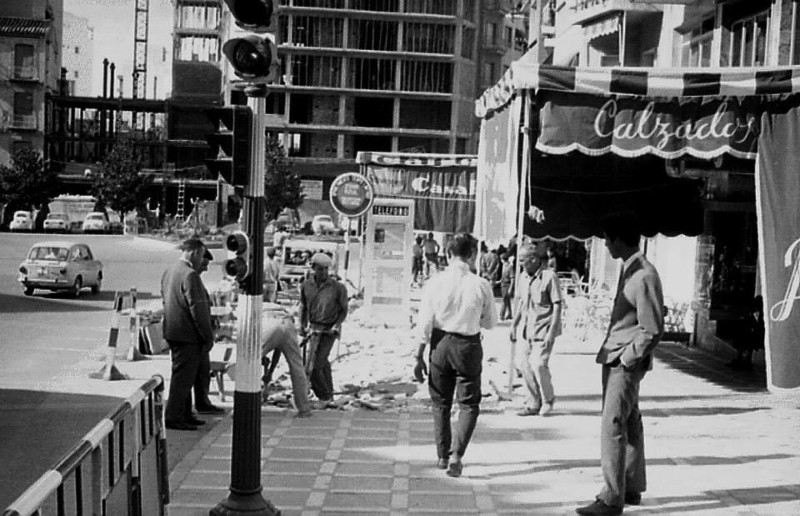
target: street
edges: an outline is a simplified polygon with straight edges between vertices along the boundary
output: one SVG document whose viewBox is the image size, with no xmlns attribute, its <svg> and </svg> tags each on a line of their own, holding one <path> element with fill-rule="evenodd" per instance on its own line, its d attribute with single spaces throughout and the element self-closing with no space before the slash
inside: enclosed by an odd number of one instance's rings
<svg viewBox="0 0 800 516">
<path fill-rule="evenodd" d="M 161 271 L 179 256 L 172 243 L 122 236 L 54 235 L 1 233 L 0 238 L 0 433 L 0 461 L 4 466 L 0 471 L 0 508 L 4 508 L 63 455 L 104 416 L 118 405 L 144 379 L 116 382 L 87 380 L 86 367 L 101 367 L 100 359 L 108 339 L 112 303 L 115 290 L 128 291 L 135 286 L 140 304 L 158 297 Z M 65 240 L 86 242 L 104 266 L 103 290 L 95 296 L 86 289 L 77 301 L 68 294 L 37 290 L 32 297 L 25 297 L 17 281 L 19 265 L 33 243 L 46 240 Z M 198 436 L 189 436 L 189 442 L 170 442 L 170 452 L 175 464 Z M 207 275 L 210 282 L 221 277 L 221 268 L 213 263 Z M 121 331 L 120 340 L 128 338 L 128 332 Z M 221 258 L 223 251 L 216 249 L 215 253 Z"/>
</svg>

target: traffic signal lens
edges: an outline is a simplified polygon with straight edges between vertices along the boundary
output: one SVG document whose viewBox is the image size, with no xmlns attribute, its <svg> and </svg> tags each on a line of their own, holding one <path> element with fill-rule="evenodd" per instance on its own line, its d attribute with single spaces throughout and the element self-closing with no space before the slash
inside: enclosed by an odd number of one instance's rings
<svg viewBox="0 0 800 516">
<path fill-rule="evenodd" d="M 255 46 L 248 41 L 241 41 L 236 47 L 234 53 L 234 60 L 237 69 L 244 73 L 252 74 L 256 74 L 259 70 L 268 69 L 270 64 L 268 57 L 259 52 Z"/>
<path fill-rule="evenodd" d="M 231 39 L 223 45 L 223 52 L 227 57 L 238 76 L 247 79 L 252 79 L 260 77 L 266 77 L 270 75 L 274 48 L 272 43 L 268 38 L 253 35 L 240 38 Z"/>
</svg>

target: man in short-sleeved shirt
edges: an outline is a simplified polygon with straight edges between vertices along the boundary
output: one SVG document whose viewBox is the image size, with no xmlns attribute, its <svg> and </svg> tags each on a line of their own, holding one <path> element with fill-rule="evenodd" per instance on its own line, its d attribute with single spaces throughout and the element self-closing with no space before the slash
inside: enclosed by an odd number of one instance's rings
<svg viewBox="0 0 800 516">
<path fill-rule="evenodd" d="M 329 356 L 334 342 L 341 335 L 341 326 L 348 313 L 348 299 L 346 286 L 329 275 L 329 269 L 332 265 L 332 259 L 324 253 L 316 253 L 309 260 L 314 273 L 301 284 L 300 293 L 300 316 L 301 326 L 300 333 L 303 337 L 307 330 L 317 332 L 318 344 L 310 377 L 311 389 L 320 401 L 329 402 L 333 400 L 333 384 Z"/>
<path fill-rule="evenodd" d="M 517 330 L 520 321 L 524 318 L 524 333 L 525 344 L 519 366 L 530 395 L 525 408 L 517 414 L 521 416 L 545 415 L 551 412 L 555 398 L 549 368 L 549 361 L 555 339 L 561 332 L 562 295 L 557 274 L 544 266 L 544 258 L 531 246 L 525 246 L 520 251 L 520 260 L 525 270 L 520 279 L 520 302 L 512 324 L 510 339 L 516 342 Z"/>
</svg>

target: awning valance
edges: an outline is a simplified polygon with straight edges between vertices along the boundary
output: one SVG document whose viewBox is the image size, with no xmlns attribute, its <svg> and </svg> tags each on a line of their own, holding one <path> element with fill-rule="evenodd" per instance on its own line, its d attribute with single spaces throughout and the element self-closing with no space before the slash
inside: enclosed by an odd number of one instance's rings
<svg viewBox="0 0 800 516">
<path fill-rule="evenodd" d="M 780 67 L 694 69 L 672 68 L 639 68 L 621 67 L 605 68 L 565 67 L 535 64 L 531 59 L 521 59 L 514 62 L 497 84 L 485 92 L 475 103 L 475 115 L 483 118 L 506 105 L 518 90 L 547 90 L 604 95 L 630 95 L 654 97 L 753 96 L 800 93 L 800 66 Z"/>
<path fill-rule="evenodd" d="M 620 23 L 620 14 L 615 14 L 611 16 L 587 23 L 583 28 L 583 32 L 585 40 L 587 43 L 597 38 L 615 33 L 619 31 Z"/>
</svg>

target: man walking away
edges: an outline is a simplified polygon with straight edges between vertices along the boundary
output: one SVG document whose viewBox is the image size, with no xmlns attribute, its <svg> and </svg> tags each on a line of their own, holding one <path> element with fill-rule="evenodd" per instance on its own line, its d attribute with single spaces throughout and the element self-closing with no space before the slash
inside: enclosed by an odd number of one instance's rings
<svg viewBox="0 0 800 516">
<path fill-rule="evenodd" d="M 519 305 L 511 327 L 510 338 L 512 342 L 516 341 L 518 324 L 524 317 L 524 327 L 523 336 L 525 343 L 519 366 L 529 392 L 529 398 L 525 407 L 517 414 L 521 416 L 548 415 L 552 410 L 555 399 L 549 366 L 549 361 L 556 337 L 561 333 L 562 294 L 557 274 L 552 270 L 545 268 L 544 259 L 531 244 L 524 244 L 520 251 L 520 257 L 524 270 L 520 280 L 521 295 Z"/>
<path fill-rule="evenodd" d="M 423 258 L 422 240 L 423 242 L 422 236 L 417 236 L 412 247 L 412 269 L 413 283 L 417 284 L 419 275 L 423 273 L 423 264 L 424 256 Z"/>
<path fill-rule="evenodd" d="M 478 249 L 477 240 L 469 234 L 456 234 L 448 247 L 450 266 L 427 283 L 423 291 L 419 321 L 420 333 L 414 373 L 420 383 L 427 368 L 424 357 L 425 346 L 430 341 L 430 362 L 429 391 L 433 403 L 435 436 L 439 469 L 447 469 L 447 476 L 458 477 L 462 474 L 462 460 L 477 422 L 481 397 L 482 350 L 480 329 L 492 329 L 497 323 L 497 314 L 490 283 L 473 272 Z M 459 417 L 452 431 L 450 420 L 454 394 L 459 406 Z"/>
<path fill-rule="evenodd" d="M 662 285 L 657 271 L 645 258 L 639 249 L 640 233 L 636 216 L 630 213 L 616 213 L 601 220 L 607 249 L 612 257 L 624 261 L 612 310 L 607 335 L 596 357 L 596 362 L 602 365 L 601 463 L 604 485 L 593 504 L 575 509 L 579 515 L 617 515 L 622 513 L 624 504 L 637 505 L 641 502 L 641 493 L 646 490 L 646 480 L 643 425 L 638 405 L 640 381 L 652 366 L 652 354 L 662 335 L 664 326 Z"/>
<path fill-rule="evenodd" d="M 348 313 L 348 301 L 346 287 L 328 274 L 332 261 L 328 255 L 318 252 L 309 259 L 313 274 L 302 282 L 300 292 L 300 319 L 301 323 L 300 336 L 304 337 L 307 331 L 312 331 L 312 338 L 318 340 L 313 358 L 310 380 L 312 390 L 320 401 L 327 403 L 333 401 L 333 385 L 329 355 L 335 341 L 341 335 L 341 326 Z"/>
<path fill-rule="evenodd" d="M 206 249 L 202 241 L 194 237 L 183 242 L 179 247 L 182 252 L 181 258 L 163 273 L 161 280 L 161 293 L 164 305 L 163 335 L 169 346 L 172 356 L 172 370 L 169 395 L 165 412 L 165 423 L 167 428 L 178 430 L 194 430 L 203 422 L 193 416 L 191 409 L 191 391 L 201 359 L 201 354 L 213 345 L 213 333 L 207 293 L 199 275 Z"/>
<path fill-rule="evenodd" d="M 509 320 L 513 318 L 513 313 L 512 304 L 515 293 L 516 274 L 515 257 L 507 253 L 503 254 L 503 270 L 501 278 L 501 286 L 502 306 L 500 316 L 500 320 Z"/>
</svg>

